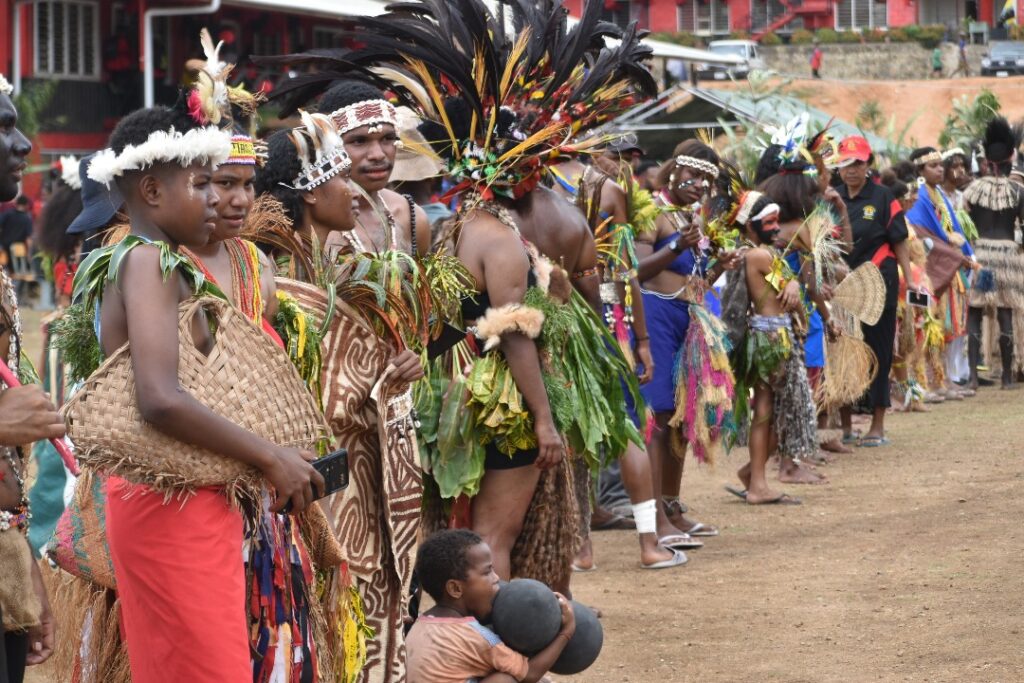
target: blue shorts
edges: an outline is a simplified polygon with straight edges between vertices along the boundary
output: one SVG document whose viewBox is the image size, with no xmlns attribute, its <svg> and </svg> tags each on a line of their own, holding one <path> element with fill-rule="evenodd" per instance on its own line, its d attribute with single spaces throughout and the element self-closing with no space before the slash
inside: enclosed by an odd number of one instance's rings
<svg viewBox="0 0 1024 683">
<path fill-rule="evenodd" d="M 650 343 L 651 353 L 655 368 L 654 376 L 650 382 L 641 386 L 641 392 L 648 405 L 656 412 L 673 412 L 675 408 L 675 391 L 674 370 L 677 356 L 683 347 L 690 322 L 689 303 L 677 300 L 665 300 L 653 295 L 643 293 L 644 312 Z"/>
<path fill-rule="evenodd" d="M 804 345 L 805 355 L 805 367 L 810 368 L 823 368 L 825 364 L 824 329 L 824 325 L 819 312 L 815 310 L 808 319 L 808 334 Z"/>
</svg>

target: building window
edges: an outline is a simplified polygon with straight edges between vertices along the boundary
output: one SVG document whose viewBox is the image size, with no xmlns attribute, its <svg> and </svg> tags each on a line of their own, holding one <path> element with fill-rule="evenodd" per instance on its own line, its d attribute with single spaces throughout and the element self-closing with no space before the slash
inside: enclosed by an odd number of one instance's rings
<svg viewBox="0 0 1024 683">
<path fill-rule="evenodd" d="M 603 4 L 602 19 L 624 28 L 632 21 L 636 21 L 641 29 L 649 29 L 648 5 L 647 0 L 587 0 L 587 2 L 599 2 Z"/>
<path fill-rule="evenodd" d="M 83 0 L 42 0 L 35 3 L 35 42 L 34 71 L 36 75 L 92 80 L 99 78 L 99 32 L 97 3 Z"/>
<path fill-rule="evenodd" d="M 324 49 L 341 48 L 345 46 L 345 41 L 341 30 L 332 28 L 322 27 L 313 27 L 313 49 Z"/>
<path fill-rule="evenodd" d="M 730 33 L 730 14 L 728 0 L 690 0 L 678 7 L 678 30 L 701 35 L 722 35 Z"/>
<path fill-rule="evenodd" d="M 790 11 L 778 0 L 751 0 L 750 31 L 755 33 L 769 29 L 775 21 L 786 15 Z M 778 31 L 784 33 L 797 27 L 792 20 Z"/>
<path fill-rule="evenodd" d="M 851 30 L 881 28 L 887 27 L 887 6 L 885 1 L 869 0 L 845 0 L 835 4 L 835 30 Z"/>
<path fill-rule="evenodd" d="M 272 32 L 257 32 L 252 35 L 252 43 L 251 54 L 260 56 L 267 55 L 280 55 L 283 51 L 281 33 Z"/>
</svg>

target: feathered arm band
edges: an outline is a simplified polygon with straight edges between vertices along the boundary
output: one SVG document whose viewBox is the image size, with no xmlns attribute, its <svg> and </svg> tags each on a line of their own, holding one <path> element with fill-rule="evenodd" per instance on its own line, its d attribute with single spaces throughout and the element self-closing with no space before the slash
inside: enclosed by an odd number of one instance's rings
<svg viewBox="0 0 1024 683">
<path fill-rule="evenodd" d="M 498 346 L 503 335 L 514 333 L 520 333 L 531 339 L 539 338 L 545 319 L 545 315 L 541 310 L 521 304 L 508 304 L 497 308 L 489 308 L 472 329 L 477 338 L 485 340 L 484 351 L 488 351 Z"/>
</svg>

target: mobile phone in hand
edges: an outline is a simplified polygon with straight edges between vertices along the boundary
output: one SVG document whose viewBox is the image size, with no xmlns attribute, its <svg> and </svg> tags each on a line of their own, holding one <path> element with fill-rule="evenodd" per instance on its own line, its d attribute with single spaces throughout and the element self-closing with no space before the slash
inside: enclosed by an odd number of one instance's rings
<svg viewBox="0 0 1024 683">
<path fill-rule="evenodd" d="M 907 290 L 907 302 L 909 305 L 923 308 L 928 308 L 930 305 L 930 295 L 926 292 L 920 292 L 912 290 Z"/>
<path fill-rule="evenodd" d="M 347 449 L 342 448 L 312 462 L 312 466 L 319 472 L 324 479 L 323 495 L 315 499 L 319 500 L 347 487 L 349 480 L 348 455 Z M 291 511 L 291 502 L 289 501 L 281 512 L 288 515 Z"/>
</svg>

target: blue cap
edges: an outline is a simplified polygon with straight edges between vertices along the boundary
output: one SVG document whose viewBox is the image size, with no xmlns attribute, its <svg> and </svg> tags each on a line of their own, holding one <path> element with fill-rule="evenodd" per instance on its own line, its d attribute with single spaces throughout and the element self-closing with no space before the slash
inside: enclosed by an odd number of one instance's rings
<svg viewBox="0 0 1024 683">
<path fill-rule="evenodd" d="M 79 167 L 79 174 L 81 181 L 81 190 L 83 209 L 67 229 L 67 234 L 79 234 L 91 232 L 107 225 L 122 206 L 123 200 L 116 185 L 112 182 L 109 189 L 103 185 L 87 177 L 88 168 L 97 153 L 94 153 L 82 158 Z"/>
</svg>

